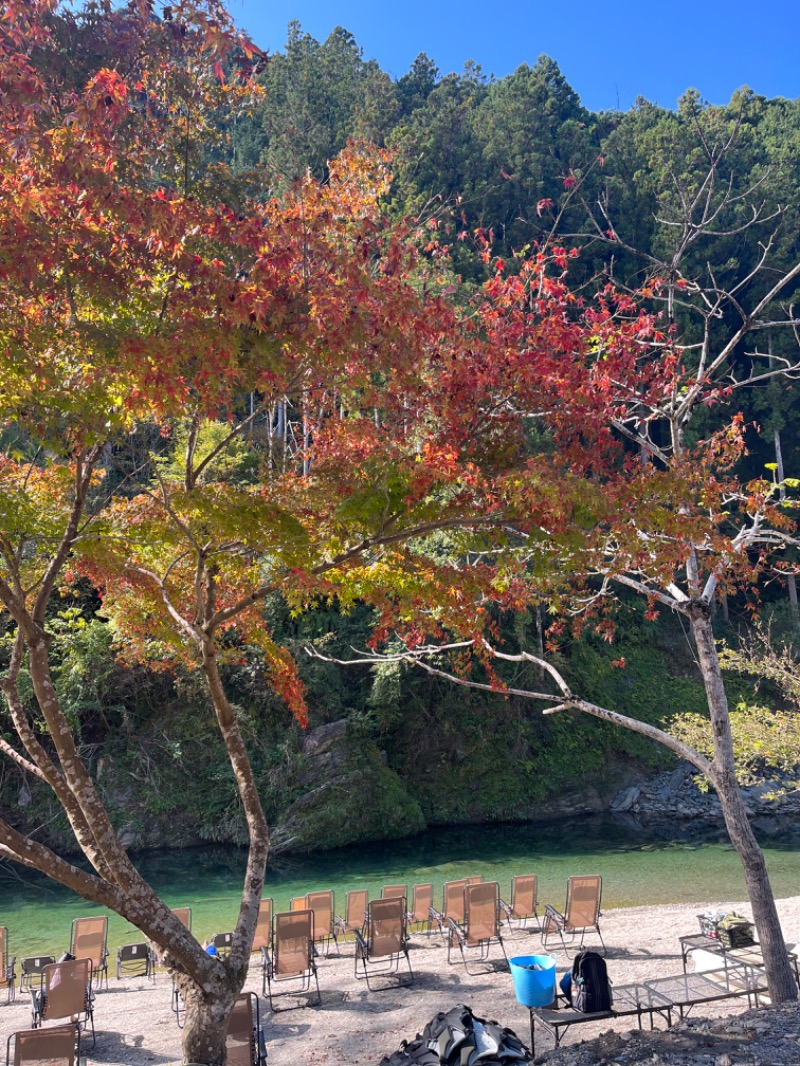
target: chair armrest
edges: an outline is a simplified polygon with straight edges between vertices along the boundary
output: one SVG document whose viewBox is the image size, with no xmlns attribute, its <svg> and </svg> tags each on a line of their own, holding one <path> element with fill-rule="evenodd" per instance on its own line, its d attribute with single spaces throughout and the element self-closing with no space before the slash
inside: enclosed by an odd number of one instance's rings
<svg viewBox="0 0 800 1066">
<path fill-rule="evenodd" d="M 547 925 L 549 921 L 553 923 L 556 929 L 563 929 L 566 925 L 566 918 L 552 906 L 546 903 L 544 921 L 545 925 Z"/>
<path fill-rule="evenodd" d="M 445 920 L 443 914 L 431 906 L 429 909 L 429 915 L 431 922 L 436 922 L 439 932 L 442 932 Z"/>
<path fill-rule="evenodd" d="M 358 930 L 354 930 L 355 942 L 355 949 L 356 957 L 361 957 L 366 958 L 368 953 L 368 946 L 366 941 L 362 935 Z"/>
<path fill-rule="evenodd" d="M 453 940 L 463 943 L 466 941 L 466 935 L 464 932 L 453 919 L 449 917 L 445 919 L 449 934 L 452 944 Z"/>
<path fill-rule="evenodd" d="M 268 1056 L 267 1051 L 266 1040 L 263 1027 L 259 1025 L 257 1029 L 256 1038 L 258 1062 L 259 1066 L 263 1066 L 266 1064 Z"/>
<path fill-rule="evenodd" d="M 503 913 L 507 921 L 510 921 L 512 917 L 512 910 L 509 904 L 499 898 L 498 903 L 499 911 Z"/>
</svg>

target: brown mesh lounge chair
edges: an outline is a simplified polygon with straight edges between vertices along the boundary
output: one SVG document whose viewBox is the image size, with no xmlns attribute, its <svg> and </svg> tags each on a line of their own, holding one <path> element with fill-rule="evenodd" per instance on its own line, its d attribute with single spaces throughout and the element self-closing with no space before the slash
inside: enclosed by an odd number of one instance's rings
<svg viewBox="0 0 800 1066">
<path fill-rule="evenodd" d="M 37 1029 L 50 1019 L 64 1019 L 77 1020 L 82 1030 L 86 1032 L 87 1024 L 91 1029 L 93 1048 L 95 1043 L 93 1016 L 92 966 L 91 959 L 77 959 L 45 966 L 42 973 L 42 986 L 40 991 L 32 991 L 32 1028 Z"/>
<path fill-rule="evenodd" d="M 462 926 L 451 919 L 447 919 L 448 929 L 448 963 L 452 964 L 451 951 L 453 946 L 458 945 L 467 972 L 473 976 L 487 971 L 487 964 L 492 943 L 497 943 L 501 950 L 507 968 L 508 962 L 500 930 L 499 888 L 496 882 L 468 885 L 464 890 L 464 900 L 465 918 Z M 476 949 L 481 968 L 476 971 L 470 970 L 470 962 L 475 962 L 475 954 L 467 954 L 472 949 Z"/>
<path fill-rule="evenodd" d="M 400 898 L 407 899 L 407 886 L 403 884 L 384 885 L 381 894 L 381 898 L 384 899 Z"/>
<path fill-rule="evenodd" d="M 185 927 L 191 932 L 192 927 L 192 911 L 191 907 L 179 907 L 172 909 L 172 912 Z"/>
<path fill-rule="evenodd" d="M 251 949 L 251 953 L 260 952 L 262 948 L 271 946 L 272 932 L 273 898 L 262 898 L 259 905 L 259 909 L 255 933 L 253 943 Z"/>
<path fill-rule="evenodd" d="M 437 923 L 439 932 L 446 935 L 449 919 L 459 925 L 463 924 L 464 918 L 464 891 L 469 883 L 468 879 L 460 879 L 450 882 L 446 882 L 443 887 L 443 900 L 441 912 L 431 908 L 432 917 Z"/>
<path fill-rule="evenodd" d="M 305 898 L 307 902 L 307 908 L 313 912 L 314 917 L 313 930 L 314 942 L 321 947 L 327 956 L 330 949 L 331 940 L 335 943 L 338 953 L 338 942 L 335 921 L 335 899 L 333 890 L 309 892 Z"/>
<path fill-rule="evenodd" d="M 587 929 L 596 929 L 604 953 L 605 947 L 599 927 L 599 919 L 601 915 L 602 878 L 598 875 L 574 876 L 568 879 L 565 909 L 563 915 L 550 905 L 546 905 L 544 919 L 542 925 L 542 943 L 546 950 L 548 936 L 556 933 L 560 936 L 565 952 L 567 947 L 565 937 L 569 937 L 571 941 L 580 933 L 579 948 L 583 943 Z"/>
<path fill-rule="evenodd" d="M 288 990 L 283 995 L 307 993 L 311 990 L 312 978 L 316 985 L 316 1004 L 321 1002 L 318 977 L 316 970 L 313 933 L 314 914 L 310 909 L 275 914 L 272 950 L 262 948 L 264 962 L 262 994 L 268 995 L 271 1009 L 275 1012 L 274 999 L 278 997 L 278 993 L 273 992 L 273 984 L 282 981 L 299 982 L 301 987 Z"/>
<path fill-rule="evenodd" d="M 290 911 L 295 912 L 309 909 L 307 896 L 303 896 L 301 897 L 293 897 L 290 901 Z"/>
<path fill-rule="evenodd" d="M 511 901 L 510 905 L 500 901 L 500 906 L 510 927 L 512 921 L 516 921 L 521 928 L 527 927 L 527 923 L 531 919 L 536 920 L 536 928 L 541 931 L 541 925 L 538 914 L 537 883 L 537 875 L 518 875 L 511 878 Z"/>
<path fill-rule="evenodd" d="M 227 1066 L 263 1066 L 267 1060 L 267 1054 L 263 1031 L 260 1021 L 258 998 L 252 991 L 240 994 L 235 1002 L 229 1023 L 226 1041 L 227 1054 L 226 1058 Z"/>
<path fill-rule="evenodd" d="M 418 932 L 425 931 L 429 936 L 432 930 L 433 912 L 433 883 L 413 885 L 411 909 L 407 912 L 406 919 L 409 927 L 414 926 Z"/>
<path fill-rule="evenodd" d="M 70 1024 L 46 1029 L 34 1029 L 12 1033 L 7 1042 L 6 1066 L 23 1066 L 28 1063 L 37 1063 L 47 1066 L 77 1066 L 80 1062 L 80 1034 L 77 1024 Z M 13 1058 L 11 1051 L 12 1040 L 14 1045 Z"/>
<path fill-rule="evenodd" d="M 363 934 L 367 920 L 368 896 L 368 890 L 364 889 L 347 891 L 345 917 L 337 916 L 337 926 L 343 937 L 358 932 Z"/>
<path fill-rule="evenodd" d="M 21 961 L 20 991 L 31 988 L 36 985 L 37 989 L 41 985 L 42 973 L 45 966 L 54 964 L 56 960 L 53 955 L 44 956 L 26 957 Z"/>
<path fill-rule="evenodd" d="M 144 942 L 120 946 L 117 951 L 116 972 L 117 980 L 124 976 L 131 977 L 147 977 L 155 981 L 155 957 L 150 945 Z"/>
<path fill-rule="evenodd" d="M 108 918 L 104 916 L 92 916 L 74 919 L 72 923 L 69 952 L 77 959 L 87 959 L 91 961 L 93 980 L 99 985 L 104 978 L 108 988 L 107 949 Z"/>
<path fill-rule="evenodd" d="M 7 1002 L 11 1003 L 15 996 L 15 984 L 16 980 L 15 967 L 15 957 L 8 958 L 8 937 L 6 927 L 0 926 L 0 990 L 5 988 L 7 993 Z"/>
<path fill-rule="evenodd" d="M 366 979 L 367 986 L 371 991 L 370 975 L 384 978 L 397 974 L 400 984 L 412 984 L 414 977 L 409 958 L 405 924 L 405 900 L 400 897 L 370 901 L 369 905 L 366 938 L 356 931 L 355 978 Z M 408 976 L 399 970 L 403 958 L 408 968 Z M 359 974 L 359 963 L 363 972 Z"/>
</svg>

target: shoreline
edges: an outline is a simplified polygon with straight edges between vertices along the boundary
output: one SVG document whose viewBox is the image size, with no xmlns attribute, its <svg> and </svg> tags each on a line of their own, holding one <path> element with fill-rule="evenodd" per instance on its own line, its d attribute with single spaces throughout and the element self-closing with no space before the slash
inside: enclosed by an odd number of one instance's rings
<svg viewBox="0 0 800 1066">
<path fill-rule="evenodd" d="M 511 976 L 507 970 L 469 977 L 460 959 L 448 967 L 442 937 L 412 934 L 409 954 L 416 980 L 410 987 L 371 992 L 355 977 L 352 942 L 340 945 L 341 954 L 319 959 L 318 970 L 323 1005 L 271 1013 L 261 994 L 261 961 L 255 956 L 244 988 L 258 994 L 271 1066 L 378 1066 L 383 1056 L 396 1051 L 403 1039 L 412 1039 L 436 1013 L 465 1002 L 480 1017 L 495 1019 L 502 1025 L 510 1027 L 525 1044 L 530 1044 L 529 1010 L 516 1002 Z M 160 971 L 155 984 L 139 978 L 109 979 L 109 990 L 98 992 L 95 1002 L 96 1049 L 83 1052 L 91 1063 L 137 1066 L 180 1062 L 180 1033 L 171 1009 L 171 980 Z M 748 903 L 728 900 L 721 898 L 701 903 L 621 907 L 604 911 L 600 923 L 610 980 L 623 984 L 682 972 L 679 936 L 699 932 L 697 915 L 709 909 L 734 910 L 751 918 Z M 0 1031 L 5 1039 L 14 1030 L 28 1028 L 31 1016 L 26 993 L 9 1006 L 0 1005 Z M 584 1024 L 567 1039 L 567 1048 L 611 1030 L 621 1033 L 635 1028 L 635 1019 L 623 1018 Z M 787 945 L 800 942 L 800 895 L 776 901 Z M 516 929 L 504 934 L 508 956 L 543 953 L 538 933 Z M 746 998 L 698 1006 L 691 1016 L 715 1018 L 747 1011 Z M 559 980 L 577 949 L 565 953 L 552 938 L 547 951 L 555 955 Z M 537 1041 L 537 1055 L 552 1049 L 551 1040 Z M 596 934 L 586 935 L 586 947 L 598 947 Z M 495 946 L 490 959 L 502 958 Z M 108 958 L 112 975 L 115 957 Z"/>
</svg>

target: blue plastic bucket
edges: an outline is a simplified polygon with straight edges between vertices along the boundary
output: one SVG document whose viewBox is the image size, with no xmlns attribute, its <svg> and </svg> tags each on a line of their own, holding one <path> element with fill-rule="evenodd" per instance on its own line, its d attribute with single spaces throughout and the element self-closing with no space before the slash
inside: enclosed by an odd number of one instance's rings
<svg viewBox="0 0 800 1066">
<path fill-rule="evenodd" d="M 556 958 L 552 955 L 531 955 L 511 958 L 509 961 L 516 997 L 519 1003 L 528 1007 L 548 1007 L 555 999 L 556 971 Z"/>
</svg>

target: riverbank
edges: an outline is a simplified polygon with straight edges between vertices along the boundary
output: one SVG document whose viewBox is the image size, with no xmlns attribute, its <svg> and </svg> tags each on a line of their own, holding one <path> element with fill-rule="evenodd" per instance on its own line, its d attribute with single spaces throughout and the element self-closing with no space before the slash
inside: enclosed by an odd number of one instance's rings
<svg viewBox="0 0 800 1066">
<path fill-rule="evenodd" d="M 354 978 L 352 944 L 342 945 L 341 954 L 319 960 L 322 1006 L 271 1014 L 263 998 L 260 1009 L 269 1051 L 269 1066 L 376 1066 L 405 1039 L 411 1039 L 435 1013 L 466 1002 L 478 1016 L 492 1018 L 513 1029 L 527 1044 L 530 1039 L 528 1010 L 516 1002 L 511 977 L 506 970 L 470 977 L 460 962 L 449 967 L 440 937 L 413 936 L 410 956 L 416 979 L 411 987 L 372 992 Z M 171 981 L 161 972 L 154 985 L 142 979 L 110 980 L 110 990 L 98 993 L 95 1006 L 97 1047 L 88 1053 L 88 1062 L 124 1066 L 149 1066 L 180 1061 L 180 1036 L 171 1007 Z M 605 912 L 601 921 L 610 976 L 615 983 L 623 984 L 681 972 L 679 936 L 698 931 L 697 914 L 710 907 L 750 914 L 746 903 L 716 899 L 697 904 L 626 908 Z M 619 1056 L 578 1061 L 576 1044 L 607 1032 L 626 1033 L 634 1027 L 632 1018 L 585 1024 L 562 1051 L 545 1056 L 548 1063 L 581 1066 L 586 1062 L 622 1062 Z M 778 900 L 778 908 L 787 943 L 800 943 L 800 898 Z M 0 1026 L 5 1035 L 30 1024 L 27 998 L 18 997 L 14 1005 L 0 1007 Z M 692 1018 L 726 1018 L 746 1012 L 746 999 L 696 1007 Z M 539 935 L 515 929 L 505 942 L 509 955 L 540 953 Z M 261 993 L 261 965 L 254 961 L 245 988 Z M 741 1047 L 753 1047 L 752 1029 L 742 1028 Z M 557 951 L 558 974 L 563 972 L 572 956 Z M 731 1066 L 760 1060 L 730 1057 Z M 537 1052 L 547 1052 L 553 1045 L 545 1038 Z M 649 1051 L 647 1059 L 625 1061 L 657 1062 Z"/>
</svg>

